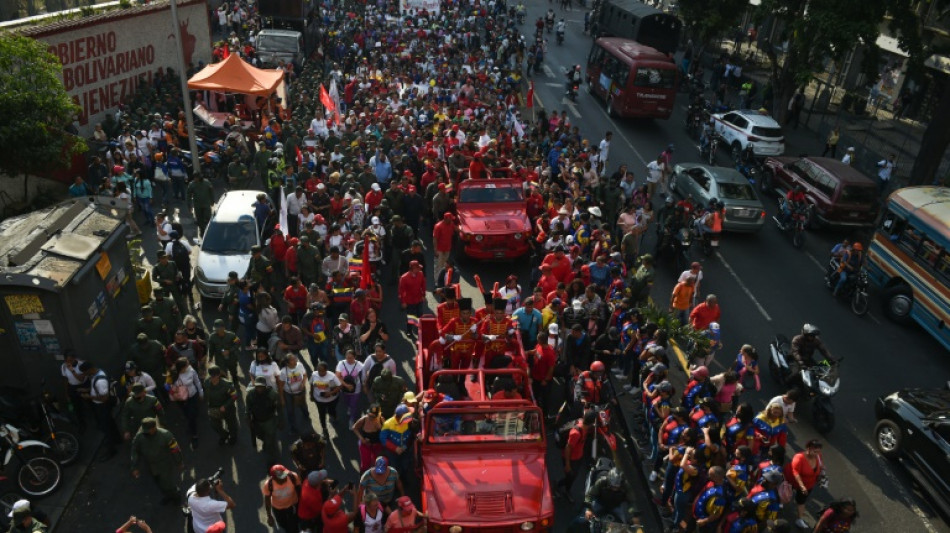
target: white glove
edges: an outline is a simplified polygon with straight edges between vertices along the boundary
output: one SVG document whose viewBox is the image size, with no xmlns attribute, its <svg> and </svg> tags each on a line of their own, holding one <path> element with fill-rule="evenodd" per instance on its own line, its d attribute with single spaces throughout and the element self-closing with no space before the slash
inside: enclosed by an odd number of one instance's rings
<svg viewBox="0 0 950 533">
<path fill-rule="evenodd" d="M 446 343 L 446 339 L 444 338 L 439 338 L 439 343 L 443 345 L 447 344 Z"/>
<path fill-rule="evenodd" d="M 462 340 L 462 336 L 460 335 L 454 335 L 453 338 L 454 341 L 458 341 Z"/>
<path fill-rule="evenodd" d="M 486 336 L 489 341 L 494 341 L 497 339 L 497 335 L 488 335 Z"/>
<path fill-rule="evenodd" d="M 470 331 L 474 333 L 477 331 L 477 325 L 474 325 L 474 324 L 470 327 Z"/>
</svg>

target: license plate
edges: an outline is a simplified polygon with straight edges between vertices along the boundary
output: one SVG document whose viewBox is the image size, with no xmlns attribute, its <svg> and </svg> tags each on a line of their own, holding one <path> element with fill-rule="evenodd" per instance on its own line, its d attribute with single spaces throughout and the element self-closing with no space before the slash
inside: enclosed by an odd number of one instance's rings
<svg viewBox="0 0 950 533">
<path fill-rule="evenodd" d="M 504 252 L 498 251 L 500 252 L 495 252 L 494 255 L 497 258 L 502 258 L 505 256 L 505 252 Z"/>
<path fill-rule="evenodd" d="M 735 209 L 733 212 L 734 215 L 738 217 L 748 217 L 752 216 L 752 211 L 749 209 Z"/>
<path fill-rule="evenodd" d="M 853 212 L 849 213 L 849 215 L 850 217 L 855 218 L 860 216 L 860 213 L 858 212 Z"/>
</svg>

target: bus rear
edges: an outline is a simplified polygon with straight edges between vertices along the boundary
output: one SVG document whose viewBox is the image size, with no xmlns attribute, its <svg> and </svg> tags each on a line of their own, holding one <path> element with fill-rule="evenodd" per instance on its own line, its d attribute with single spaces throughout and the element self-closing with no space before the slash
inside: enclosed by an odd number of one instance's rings
<svg viewBox="0 0 950 533">
<path fill-rule="evenodd" d="M 871 283 L 882 292 L 885 314 L 894 321 L 905 323 L 916 321 L 950 351 L 950 226 L 950 188 L 925 186 L 900 189 L 889 196 L 882 222 L 871 241 L 867 261 L 867 269 Z"/>
<path fill-rule="evenodd" d="M 590 92 L 604 99 L 609 115 L 627 118 L 657 118 L 668 119 L 672 113 L 675 103 L 678 69 L 669 57 L 654 49 L 631 40 L 618 38 L 600 38 L 595 41 L 588 58 L 587 75 Z"/>
</svg>

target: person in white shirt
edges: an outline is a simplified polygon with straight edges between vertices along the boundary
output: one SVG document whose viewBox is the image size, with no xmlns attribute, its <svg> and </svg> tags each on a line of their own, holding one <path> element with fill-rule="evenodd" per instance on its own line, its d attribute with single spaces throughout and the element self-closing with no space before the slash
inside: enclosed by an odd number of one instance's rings
<svg viewBox="0 0 950 533">
<path fill-rule="evenodd" d="M 66 390 L 66 397 L 73 408 L 76 420 L 80 430 L 85 429 L 85 420 L 83 409 L 85 402 L 81 396 L 81 389 L 87 387 L 88 377 L 78 368 L 85 362 L 77 358 L 76 354 L 71 350 L 67 350 L 64 355 L 64 361 L 61 367 L 61 375 L 63 376 Z"/>
<path fill-rule="evenodd" d="M 887 190 L 894 171 L 896 167 L 896 155 L 892 153 L 885 159 L 876 164 L 879 169 L 878 173 L 879 187 L 882 193 Z"/>
<path fill-rule="evenodd" d="M 658 186 L 661 182 L 665 173 L 665 164 L 661 155 L 655 160 L 650 162 L 647 166 L 648 175 L 647 180 L 647 190 L 648 198 L 652 198 L 655 193 Z"/>
<path fill-rule="evenodd" d="M 691 276 L 695 278 L 694 287 L 693 303 L 695 303 L 697 294 L 701 294 L 701 290 L 700 288 L 703 277 L 702 266 L 700 262 L 693 262 L 689 270 L 684 270 L 680 275 L 677 282 L 684 282 Z"/>
<path fill-rule="evenodd" d="M 297 424 L 297 418 L 296 414 L 298 410 L 302 413 L 303 419 L 308 426 L 309 414 L 306 399 L 306 385 L 308 377 L 308 373 L 305 367 L 299 361 L 295 353 L 288 353 L 286 357 L 286 365 L 280 372 L 279 378 L 283 385 L 284 405 L 291 434 L 301 434 Z"/>
<path fill-rule="evenodd" d="M 313 120 L 311 121 L 310 128 L 314 133 L 316 135 L 325 140 L 329 135 L 329 129 L 326 121 L 323 116 L 321 112 L 317 111 Z"/>
<path fill-rule="evenodd" d="M 206 533 L 209 528 L 216 523 L 224 520 L 222 513 L 235 508 L 235 502 L 223 489 L 222 479 L 217 479 L 214 484 L 208 479 L 201 479 L 187 491 L 187 503 L 191 513 L 191 523 L 194 533 Z M 213 490 L 219 498 L 217 499 L 210 497 Z"/>
<path fill-rule="evenodd" d="M 485 148 L 491 142 L 491 137 L 489 136 L 487 128 L 484 128 L 478 140 L 478 144 L 479 148 Z"/>
<path fill-rule="evenodd" d="M 346 351 L 344 359 L 338 362 L 335 372 L 341 382 L 344 404 L 348 412 L 349 420 L 349 427 L 352 427 L 360 416 L 359 407 L 359 402 L 362 390 L 362 374 L 364 366 L 356 357 L 356 352 L 351 349 Z"/>
<path fill-rule="evenodd" d="M 281 370 L 276 362 L 271 359 L 266 346 L 262 347 L 259 346 L 256 350 L 255 360 L 251 364 L 249 368 L 249 381 L 251 382 L 258 377 L 264 377 L 267 383 L 268 388 L 278 391 L 282 396 L 283 382 L 279 380 Z"/>
<path fill-rule="evenodd" d="M 853 163 L 855 155 L 855 147 L 849 147 L 845 155 L 842 159 L 841 162 L 853 166 Z"/>
<path fill-rule="evenodd" d="M 300 233 L 300 228 L 299 217 L 303 208 L 308 202 L 307 197 L 304 193 L 303 187 L 298 185 L 295 189 L 294 193 L 290 195 L 286 198 L 286 203 L 288 223 L 288 229 L 291 237 L 297 237 Z"/>
<path fill-rule="evenodd" d="M 776 396 L 769 401 L 766 405 L 779 404 L 782 406 L 785 419 L 789 422 L 793 423 L 798 422 L 794 414 L 797 400 L 799 393 L 798 389 L 791 389 L 783 395 Z"/>
<path fill-rule="evenodd" d="M 599 158 L 602 163 L 601 176 L 605 175 L 607 166 L 609 159 L 609 153 L 610 143 L 613 135 L 611 131 L 607 131 L 605 134 L 605 138 L 600 142 L 599 147 Z"/>
<path fill-rule="evenodd" d="M 335 373 L 328 371 L 328 366 L 325 361 L 321 361 L 317 364 L 317 368 L 311 377 L 311 390 L 312 398 L 316 403 L 319 419 L 324 436 L 328 438 L 329 433 L 327 419 L 328 415 L 335 424 L 337 418 L 336 409 L 340 395 L 342 383 Z"/>
</svg>

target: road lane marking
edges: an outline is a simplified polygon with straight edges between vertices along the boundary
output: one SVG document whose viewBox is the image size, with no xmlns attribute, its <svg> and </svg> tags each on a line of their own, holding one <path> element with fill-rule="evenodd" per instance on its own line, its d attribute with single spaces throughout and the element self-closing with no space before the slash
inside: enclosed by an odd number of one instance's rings
<svg viewBox="0 0 950 533">
<path fill-rule="evenodd" d="M 867 315 L 870 319 L 874 321 L 877 325 L 882 325 L 881 321 L 873 314 L 869 312 Z"/>
<path fill-rule="evenodd" d="M 547 82 L 544 84 L 550 87 L 561 87 L 562 85 L 562 84 L 555 82 Z"/>
<path fill-rule="evenodd" d="M 689 373 L 689 368 L 688 361 L 684 352 L 680 348 L 678 344 L 674 339 L 670 339 L 670 345 L 672 348 L 674 353 L 679 361 L 684 372 Z"/>
<path fill-rule="evenodd" d="M 566 97 L 562 97 L 561 104 L 567 106 L 575 117 L 579 119 L 581 118 L 581 115 L 576 108 L 576 104 Z"/>
<path fill-rule="evenodd" d="M 811 253 L 806 251 L 805 254 L 819 269 L 820 271 L 824 272 L 825 270 L 825 265 L 824 265 Z"/>
<path fill-rule="evenodd" d="M 642 165 L 646 166 L 647 162 L 620 129 L 613 119 L 607 114 L 605 109 L 599 105 L 596 101 L 595 103 L 601 112 L 614 127 L 612 131 L 619 135 L 622 140 L 629 146 Z"/>
<path fill-rule="evenodd" d="M 933 525 L 924 511 L 914 502 L 913 498 L 908 492 L 901 481 L 892 470 L 891 465 L 886 462 L 879 454 L 873 445 L 865 440 L 861 439 L 861 441 L 870 451 L 875 460 L 878 462 L 880 469 L 893 484 L 899 495 L 913 512 L 921 521 L 925 530 L 929 533 L 938 533 L 938 531 Z M 854 424 L 849 422 L 848 424 L 853 434 L 860 434 Z"/>
<path fill-rule="evenodd" d="M 542 64 L 542 68 L 546 76 L 550 78 L 555 78 L 554 72 L 552 70 L 547 64 Z"/>
<path fill-rule="evenodd" d="M 765 309 L 755 297 L 750 290 L 744 283 L 731 266 L 724 258 L 718 250 L 716 256 L 734 279 L 739 286 L 750 299 L 758 310 L 768 322 L 773 321 Z"/>
</svg>

